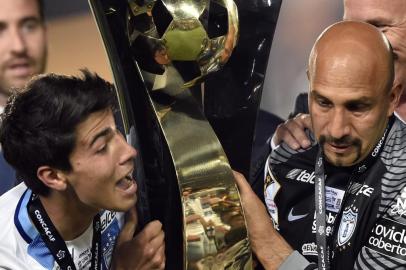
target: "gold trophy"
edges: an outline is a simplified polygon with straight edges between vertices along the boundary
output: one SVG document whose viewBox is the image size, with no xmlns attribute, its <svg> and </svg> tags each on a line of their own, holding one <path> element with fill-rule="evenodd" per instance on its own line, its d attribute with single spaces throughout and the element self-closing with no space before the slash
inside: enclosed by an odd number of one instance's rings
<svg viewBox="0 0 406 270">
<path fill-rule="evenodd" d="M 154 218 L 160 219 L 164 225 L 167 257 L 166 269 L 214 269 L 253 269 L 252 258 L 244 216 L 238 192 L 227 157 L 212 127 L 205 117 L 206 91 L 213 91 L 205 85 L 207 79 L 222 71 L 233 54 L 239 40 L 239 17 L 236 2 L 228 0 L 89 0 L 109 57 L 114 77 L 125 129 L 129 141 L 141 151 L 141 158 L 136 162 L 140 173 L 136 176 L 141 193 L 138 212 L 144 221 Z M 220 84 L 216 91 L 222 91 Z"/>
</svg>

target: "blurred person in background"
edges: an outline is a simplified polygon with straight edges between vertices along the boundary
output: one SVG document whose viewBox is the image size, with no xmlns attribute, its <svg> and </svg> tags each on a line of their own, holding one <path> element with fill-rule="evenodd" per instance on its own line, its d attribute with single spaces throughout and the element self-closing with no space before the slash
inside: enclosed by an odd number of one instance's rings
<svg viewBox="0 0 406 270">
<path fill-rule="evenodd" d="M 47 52 L 47 48 L 46 29 L 44 19 L 43 0 L 1 0 L 0 19 L 0 113 L 4 110 L 5 104 L 13 89 L 17 90 L 23 87 L 30 78 L 34 75 L 44 72 L 46 64 Z M 4 159 L 2 151 L 0 153 L 0 195 L 12 187 L 15 182 L 15 175 L 14 171 Z"/>
</svg>

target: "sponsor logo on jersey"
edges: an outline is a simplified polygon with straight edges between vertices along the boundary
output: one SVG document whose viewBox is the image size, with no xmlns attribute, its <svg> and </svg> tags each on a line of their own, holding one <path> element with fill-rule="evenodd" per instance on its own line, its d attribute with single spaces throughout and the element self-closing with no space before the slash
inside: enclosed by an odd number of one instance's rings
<svg viewBox="0 0 406 270">
<path fill-rule="evenodd" d="M 316 256 L 318 255 L 317 250 L 317 245 L 313 242 L 309 243 L 306 243 L 302 245 L 302 255 L 307 256 Z"/>
<path fill-rule="evenodd" d="M 278 209 L 275 202 L 275 198 L 278 192 L 281 187 L 279 183 L 272 176 L 268 171 L 266 176 L 265 183 L 266 181 L 265 197 L 265 201 L 269 214 L 271 215 L 272 219 L 275 229 L 279 230 L 278 211 Z"/>
<path fill-rule="evenodd" d="M 72 254 L 72 258 L 74 258 L 75 262 L 78 266 L 78 269 L 90 269 L 92 255 L 90 247 L 81 252 L 75 259 L 74 254 L 75 249 L 72 249 L 71 254 Z"/>
<path fill-rule="evenodd" d="M 326 235 L 328 236 L 332 234 L 333 230 L 334 220 L 335 222 L 336 216 L 338 214 L 330 213 L 332 212 L 327 212 L 326 215 L 326 226 L 327 227 L 323 228 L 323 232 L 325 230 Z M 316 233 L 317 228 L 316 225 L 316 213 L 314 213 L 314 218 L 312 226 L 312 233 Z"/>
<path fill-rule="evenodd" d="M 343 246 L 344 245 L 350 240 L 354 232 L 357 225 L 358 209 L 355 207 L 348 207 L 350 208 L 345 209 L 343 213 L 339 227 L 337 241 L 339 246 Z"/>
<path fill-rule="evenodd" d="M 370 197 L 372 194 L 374 190 L 375 189 L 365 184 L 361 184 L 356 182 L 353 182 L 351 186 L 349 188 L 349 193 L 357 196 L 361 195 L 363 196 Z"/>
<path fill-rule="evenodd" d="M 406 225 L 390 219 L 382 218 L 378 222 L 373 229 L 371 234 L 366 245 L 366 247 L 378 252 L 394 258 L 400 259 L 406 262 Z"/>
<path fill-rule="evenodd" d="M 293 207 L 292 207 L 288 215 L 288 221 L 291 222 L 299 220 L 306 217 L 308 214 L 309 213 L 298 215 L 293 214 Z"/>
<path fill-rule="evenodd" d="M 314 184 L 315 173 L 314 172 L 309 172 L 306 170 L 298 169 L 296 168 L 291 170 L 286 174 L 286 178 L 289 179 L 300 181 L 306 183 Z"/>
<path fill-rule="evenodd" d="M 290 170 L 286 176 L 286 178 L 290 179 L 295 180 L 298 175 L 304 170 L 300 169 L 294 168 L 296 169 L 292 169 L 291 172 Z"/>
<path fill-rule="evenodd" d="M 396 199 L 396 203 L 392 205 L 391 206 L 390 214 L 393 215 L 397 215 L 401 217 L 406 216 L 406 187 L 402 189 L 401 193 Z"/>
<path fill-rule="evenodd" d="M 366 197 L 370 197 L 372 194 L 374 190 L 374 188 L 370 187 L 369 186 L 364 184 L 361 188 L 357 191 L 356 196 L 361 195 L 359 194 L 366 196 Z"/>
<path fill-rule="evenodd" d="M 341 204 L 344 197 L 345 191 L 339 189 L 326 186 L 325 189 L 326 210 L 336 213 L 338 213 L 341 207 Z"/>
<path fill-rule="evenodd" d="M 349 193 L 357 196 L 360 195 L 367 196 L 365 197 L 370 197 L 372 194 L 374 190 L 374 188 L 370 187 L 369 186 L 365 184 L 362 184 L 355 182 L 354 181 L 349 189 Z"/>
</svg>

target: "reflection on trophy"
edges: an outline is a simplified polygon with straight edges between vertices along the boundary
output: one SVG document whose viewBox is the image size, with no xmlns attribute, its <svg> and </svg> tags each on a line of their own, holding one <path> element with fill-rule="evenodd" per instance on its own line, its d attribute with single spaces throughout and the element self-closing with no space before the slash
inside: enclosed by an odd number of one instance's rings
<svg viewBox="0 0 406 270">
<path fill-rule="evenodd" d="M 238 14 L 236 4 L 231 0 L 225 0 L 211 1 L 221 15 L 226 17 L 222 25 L 217 25 L 217 31 L 207 31 L 210 0 L 198 1 L 178 1 L 162 0 L 163 5 L 155 5 L 157 0 L 145 1 L 129 0 L 130 10 L 128 17 L 128 35 L 135 59 L 140 66 L 141 70 L 155 74 L 154 80 L 162 81 L 161 75 L 167 77 L 167 68 L 173 68 L 172 61 L 188 61 L 196 63 L 199 69 L 200 73 L 197 77 L 183 84 L 170 87 L 174 91 L 195 85 L 198 82 L 202 82 L 205 76 L 220 69 L 228 60 L 237 42 L 238 32 Z M 149 47 L 150 58 L 142 49 Z M 169 23 L 154 23 L 159 20 L 164 20 Z M 159 84 L 161 88 L 166 88 L 167 84 Z M 153 87 L 152 91 L 158 89 Z"/>
<path fill-rule="evenodd" d="M 220 78 L 225 79 L 234 67 L 240 68 L 245 63 L 229 64 L 235 59 L 234 54 L 239 45 L 240 32 L 239 13 L 246 16 L 247 12 L 240 12 L 239 5 L 251 15 L 251 8 L 258 8 L 258 3 L 247 9 L 247 0 L 242 5 L 230 0 L 89 0 L 109 56 L 112 68 L 124 124 L 129 141 L 141 151 L 141 157 L 135 165 L 142 169 L 137 178 L 140 193 L 138 207 L 140 220 L 146 222 L 152 218 L 160 220 L 164 225 L 167 258 L 166 269 L 252 269 L 252 257 L 241 204 L 228 159 L 213 128 L 207 120 L 206 104 L 211 105 L 211 94 L 225 90 L 230 86 L 214 83 Z M 256 48 L 261 53 L 264 47 L 268 49 L 265 58 L 269 52 L 270 43 L 265 47 L 264 40 L 272 39 L 274 27 Z M 250 108 L 249 115 L 256 115 L 259 103 L 257 99 L 255 105 L 243 106 L 244 110 Z M 249 76 L 257 76 L 258 72 L 264 72 L 264 68 L 249 67 Z M 235 96 L 245 95 L 247 91 L 239 91 L 237 86 L 234 93 L 229 98 L 231 102 Z M 252 134 L 241 145 L 252 145 Z M 280 2 L 276 1 L 275 12 L 279 12 Z M 249 98 L 257 96 L 258 85 L 254 92 Z M 269 5 L 267 11 L 271 9 L 271 1 L 266 1 Z M 209 106 L 209 111 L 213 112 L 213 106 Z"/>
<path fill-rule="evenodd" d="M 240 241 L 240 235 L 245 233 L 245 222 L 240 209 L 238 194 L 232 194 L 223 188 L 215 188 L 210 190 L 206 190 L 189 194 L 192 190 L 186 188 L 184 195 L 184 199 L 186 222 L 188 269 L 225 269 L 230 266 L 235 265 L 230 269 L 249 269 L 248 261 L 250 258 L 245 254 L 246 248 L 246 243 Z M 241 256 L 245 256 L 245 260 L 235 260 L 236 256 Z"/>
</svg>

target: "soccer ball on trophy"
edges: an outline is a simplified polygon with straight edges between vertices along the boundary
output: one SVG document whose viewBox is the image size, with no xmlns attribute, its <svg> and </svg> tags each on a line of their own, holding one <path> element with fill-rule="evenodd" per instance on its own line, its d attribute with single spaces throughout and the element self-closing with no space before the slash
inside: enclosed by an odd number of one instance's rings
<svg viewBox="0 0 406 270">
<path fill-rule="evenodd" d="M 238 16 L 237 7 L 232 0 L 128 0 L 129 8 L 127 23 L 127 32 L 133 56 L 147 81 L 151 82 L 151 90 L 171 88 L 173 92 L 177 93 L 183 89 L 191 87 L 203 81 L 208 74 L 218 71 L 228 60 L 237 43 L 238 33 Z M 179 71 L 179 66 L 186 63 L 188 76 Z"/>
</svg>

